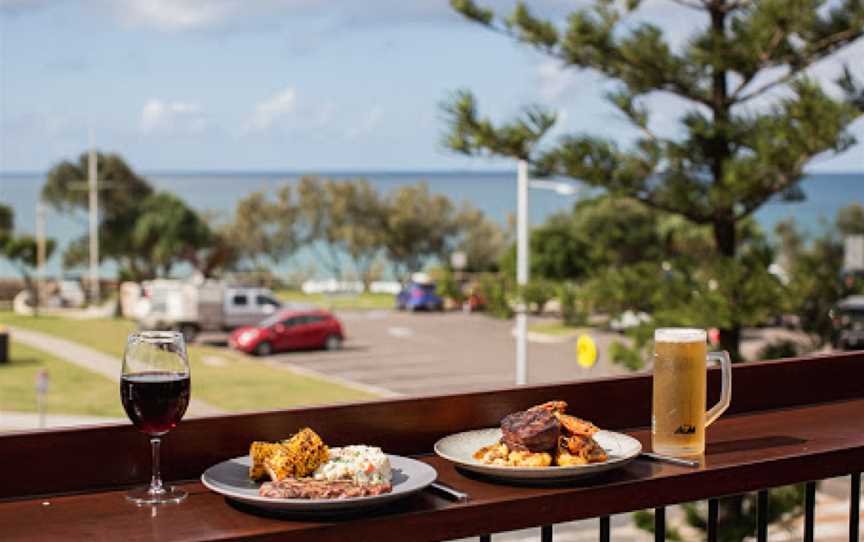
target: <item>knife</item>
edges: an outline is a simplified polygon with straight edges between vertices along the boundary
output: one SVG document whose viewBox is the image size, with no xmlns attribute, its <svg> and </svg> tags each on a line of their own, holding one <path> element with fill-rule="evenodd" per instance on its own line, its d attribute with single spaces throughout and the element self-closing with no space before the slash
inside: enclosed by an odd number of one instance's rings
<svg viewBox="0 0 864 542">
<path fill-rule="evenodd" d="M 672 464 L 694 468 L 700 467 L 699 461 L 685 459 L 667 456 L 649 452 L 641 452 L 641 456 L 655 461 L 664 462 Z"/>
<path fill-rule="evenodd" d="M 427 488 L 448 499 L 458 502 L 467 502 L 469 499 L 469 495 L 441 482 L 436 482 L 431 483 Z"/>
</svg>

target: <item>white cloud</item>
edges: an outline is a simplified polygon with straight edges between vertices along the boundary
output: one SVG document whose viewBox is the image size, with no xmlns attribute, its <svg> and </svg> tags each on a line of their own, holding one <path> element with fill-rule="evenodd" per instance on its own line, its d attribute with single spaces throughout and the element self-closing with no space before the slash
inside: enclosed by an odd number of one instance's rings
<svg viewBox="0 0 864 542">
<path fill-rule="evenodd" d="M 357 122 L 345 130 L 345 138 L 351 141 L 355 141 L 365 136 L 372 134 L 381 124 L 384 112 L 380 106 L 375 105 L 363 114 Z"/>
<path fill-rule="evenodd" d="M 141 112 L 139 126 L 141 131 L 145 133 L 161 132 L 178 133 L 199 133 L 205 129 L 205 121 L 201 105 L 196 103 L 176 101 L 165 101 L 153 98 L 146 102 Z"/>
<path fill-rule="evenodd" d="M 326 19 L 341 27 L 373 27 L 398 23 L 451 23 L 462 18 L 443 0 L 380 0 L 362 2 L 353 0 L 101 0 L 101 4 L 107 7 L 112 15 L 128 24 L 166 31 L 187 31 L 214 28 L 231 28 L 242 27 L 257 19 L 269 24 L 281 17 L 306 17 Z M 573 8 L 569 0 L 533 0 L 532 7 L 538 14 L 559 18 Z M 499 14 L 505 15 L 511 12 L 516 2 L 499 0 L 494 6 Z"/>
<path fill-rule="evenodd" d="M 538 92 L 543 100 L 550 103 L 558 103 L 570 94 L 577 90 L 579 82 L 579 72 L 575 69 L 571 67 L 565 67 L 558 61 L 546 59 L 537 66 L 536 73 Z M 583 85 L 584 83 L 584 72 L 583 75 Z"/>
<path fill-rule="evenodd" d="M 296 91 L 291 87 L 286 87 L 284 90 L 256 105 L 252 115 L 246 126 L 247 131 L 264 131 L 269 129 L 274 126 L 277 122 L 295 111 L 296 97 Z"/>
<path fill-rule="evenodd" d="M 189 30 L 207 27 L 219 24 L 227 19 L 240 8 L 241 2 L 234 0 L 127 0 L 112 2 L 108 5 L 113 8 L 115 15 L 126 23 L 169 31 L 178 31 Z"/>
</svg>

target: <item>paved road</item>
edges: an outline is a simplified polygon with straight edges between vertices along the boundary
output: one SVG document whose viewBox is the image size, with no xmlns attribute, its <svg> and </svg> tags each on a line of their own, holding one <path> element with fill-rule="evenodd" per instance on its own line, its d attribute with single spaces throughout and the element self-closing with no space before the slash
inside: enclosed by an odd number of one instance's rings
<svg viewBox="0 0 864 542">
<path fill-rule="evenodd" d="M 515 340 L 512 334 L 513 322 L 502 321 L 475 314 L 449 313 L 404 313 L 388 311 L 348 311 L 338 314 L 345 327 L 348 338 L 341 352 L 297 352 L 277 354 L 269 358 L 270 362 L 286 364 L 404 394 L 418 394 L 459 392 L 513 384 L 515 379 Z M 617 336 L 608 332 L 593 333 L 600 353 L 599 362 L 591 369 L 580 368 L 576 363 L 575 338 L 567 338 L 557 343 L 529 343 L 529 383 L 538 383 L 595 377 L 623 371 L 608 362 L 608 346 Z"/>
<path fill-rule="evenodd" d="M 392 392 L 409 395 L 458 392 L 512 385 L 515 380 L 515 340 L 513 336 L 513 321 L 501 321 L 478 314 L 448 313 L 411 313 L 380 310 L 376 311 L 345 311 L 338 314 L 345 327 L 348 339 L 342 352 L 291 352 L 269 356 L 268 362 L 292 367 L 348 382 L 355 382 Z M 557 342 L 529 341 L 529 384 L 546 383 L 626 373 L 625 369 L 610 362 L 609 355 L 610 344 L 624 337 L 611 332 L 592 330 L 591 335 L 598 345 L 599 359 L 592 369 L 584 369 L 577 365 L 575 349 L 576 337 L 563 338 Z M 790 338 L 801 341 L 801 334 L 778 329 L 748 329 L 741 347 L 746 356 L 754 357 L 765 341 Z"/>
</svg>

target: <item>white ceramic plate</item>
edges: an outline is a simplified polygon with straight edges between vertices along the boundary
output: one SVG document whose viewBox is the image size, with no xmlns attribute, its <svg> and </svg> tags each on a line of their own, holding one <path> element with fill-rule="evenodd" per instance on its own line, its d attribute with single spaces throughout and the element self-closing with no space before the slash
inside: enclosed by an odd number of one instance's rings
<svg viewBox="0 0 864 542">
<path fill-rule="evenodd" d="M 231 499 L 257 507 L 283 511 L 319 513 L 326 512 L 344 512 L 377 506 L 406 497 L 424 488 L 433 482 L 437 476 L 435 469 L 424 463 L 405 457 L 388 454 L 392 472 L 392 492 L 380 495 L 340 499 L 279 499 L 259 496 L 258 491 L 261 484 L 250 480 L 248 476 L 250 461 L 249 456 L 243 456 L 224 461 L 207 469 L 200 478 L 206 487 Z"/>
<path fill-rule="evenodd" d="M 545 481 L 549 482 L 566 481 L 594 475 L 613 469 L 622 467 L 634 459 L 641 453 L 642 447 L 639 441 L 625 434 L 602 430 L 593 437 L 606 452 L 609 459 L 605 462 L 571 466 L 529 467 L 514 467 L 489 465 L 473 458 L 473 454 L 478 449 L 498 442 L 502 435 L 500 428 L 489 428 L 454 434 L 441 439 L 434 445 L 435 452 L 440 456 L 455 463 L 462 468 L 495 478 L 518 481 Z"/>
</svg>

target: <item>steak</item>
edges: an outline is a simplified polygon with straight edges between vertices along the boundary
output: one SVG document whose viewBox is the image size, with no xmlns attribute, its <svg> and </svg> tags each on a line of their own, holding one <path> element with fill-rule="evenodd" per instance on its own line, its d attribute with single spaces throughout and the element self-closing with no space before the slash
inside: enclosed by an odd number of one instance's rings
<svg viewBox="0 0 864 542">
<path fill-rule="evenodd" d="M 287 478 L 280 481 L 262 483 L 258 495 L 271 498 L 296 499 L 342 499 L 347 498 L 380 495 L 392 491 L 391 485 L 387 483 L 364 485 L 348 481 L 333 481 L 317 480 L 309 478 L 298 479 L 292 478 Z"/>
<path fill-rule="evenodd" d="M 507 416 L 501 421 L 502 437 L 502 442 L 507 445 L 510 450 L 527 450 L 531 452 L 538 452 L 551 450 L 556 447 L 560 436 L 560 423 L 551 411 L 544 409 L 530 409 L 526 411 L 516 412 Z"/>
</svg>

